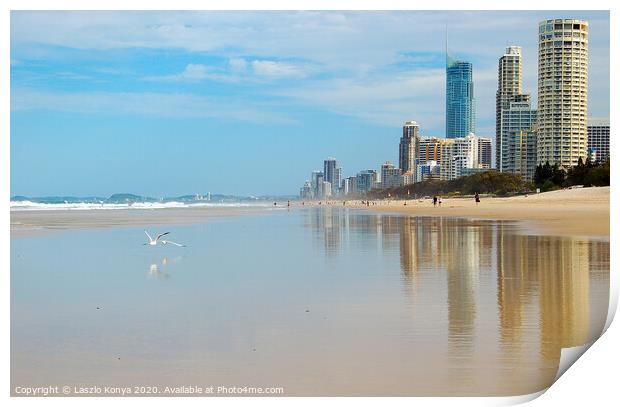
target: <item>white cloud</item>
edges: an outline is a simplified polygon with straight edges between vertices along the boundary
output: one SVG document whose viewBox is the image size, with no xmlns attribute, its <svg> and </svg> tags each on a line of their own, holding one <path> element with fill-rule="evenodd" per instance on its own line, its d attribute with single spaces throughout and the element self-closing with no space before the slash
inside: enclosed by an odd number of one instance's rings
<svg viewBox="0 0 620 407">
<path fill-rule="evenodd" d="M 245 72 L 247 69 L 247 65 L 248 65 L 246 60 L 242 58 L 232 58 L 227 62 L 229 62 L 229 66 L 232 72 Z"/>
<path fill-rule="evenodd" d="M 152 81 L 168 81 L 172 82 L 181 81 L 201 81 L 207 79 L 224 82 L 257 81 L 271 80 L 289 78 L 304 78 L 313 70 L 307 66 L 298 65 L 289 63 L 267 60 L 254 60 L 250 63 L 242 58 L 233 58 L 228 61 L 228 66 L 224 68 L 211 69 L 205 65 L 199 64 L 188 64 L 183 71 L 177 74 L 152 76 L 143 77 L 143 80 Z M 251 66 L 251 70 L 247 69 Z"/>
<path fill-rule="evenodd" d="M 207 68 L 205 65 L 197 64 L 188 64 L 185 69 L 181 76 L 186 79 L 197 80 L 204 79 L 207 75 Z"/>
<path fill-rule="evenodd" d="M 260 76 L 275 78 L 280 77 L 295 77 L 300 78 L 306 76 L 306 74 L 300 66 L 281 62 L 265 60 L 254 60 L 251 65 L 254 73 Z"/>
<path fill-rule="evenodd" d="M 444 49 L 446 24 L 450 31 L 450 48 L 457 53 L 484 56 L 495 56 L 500 54 L 507 42 L 536 45 L 538 20 L 549 17 L 549 12 L 488 12 L 480 11 L 458 12 L 363 12 L 309 11 L 287 12 L 178 12 L 52 11 L 40 12 L 18 11 L 11 13 L 11 40 L 20 43 L 48 44 L 81 49 L 143 48 L 174 48 L 192 51 L 227 53 L 232 57 L 243 55 L 273 55 L 283 59 L 307 59 L 333 67 L 356 67 L 360 64 L 382 65 L 393 63 L 401 51 L 437 52 Z M 585 16 L 591 21 L 591 27 L 601 26 L 608 36 L 608 13 L 555 12 L 554 16 L 566 15 Z M 482 40 L 486 46 L 479 46 Z"/>
<path fill-rule="evenodd" d="M 302 103 L 310 105 L 321 106 L 332 112 L 390 126 L 398 125 L 407 120 L 417 120 L 425 130 L 431 128 L 440 129 L 443 125 L 444 97 L 445 77 L 443 69 L 429 69 L 395 75 L 384 75 L 377 77 L 368 77 L 325 80 L 308 84 L 301 84 L 295 87 L 275 92 L 277 95 L 292 98 Z"/>
<path fill-rule="evenodd" d="M 178 74 L 158 76 L 149 76 L 144 78 L 144 80 L 157 81 L 199 81 L 207 78 L 209 74 L 207 66 L 200 64 L 188 64 L 182 72 Z"/>
<path fill-rule="evenodd" d="M 96 114 L 125 114 L 177 118 L 181 117 L 202 118 L 213 118 L 227 120 L 237 120 L 245 122 L 264 123 L 293 124 L 294 120 L 281 114 L 251 104 L 246 101 L 241 101 L 210 98 L 191 94 L 146 92 L 142 93 L 122 92 L 66 92 L 60 93 L 21 88 L 11 90 L 11 111 L 38 110 L 46 110 Z"/>
</svg>

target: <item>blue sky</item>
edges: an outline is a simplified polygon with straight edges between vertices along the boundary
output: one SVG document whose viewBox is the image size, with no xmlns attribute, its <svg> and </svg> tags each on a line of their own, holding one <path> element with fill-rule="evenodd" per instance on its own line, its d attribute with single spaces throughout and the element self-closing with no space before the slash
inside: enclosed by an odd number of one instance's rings
<svg viewBox="0 0 620 407">
<path fill-rule="evenodd" d="M 507 45 L 522 45 L 524 57 L 524 91 L 536 96 L 537 22 L 547 18 L 583 18 L 590 22 L 590 65 L 589 114 L 593 117 L 609 117 L 609 12 L 315 12 L 11 12 L 11 195 L 109 195 L 118 191 L 157 196 L 211 192 L 238 194 L 295 194 L 313 169 L 321 169 L 324 157 L 336 156 L 347 177 L 365 168 L 378 168 L 386 159 L 397 163 L 398 141 L 404 120 L 417 120 L 423 135 L 443 136 L 445 92 L 445 26 L 449 25 L 449 49 L 455 57 L 473 62 L 478 135 L 494 137 L 495 93 L 497 82 L 497 61 Z"/>
</svg>

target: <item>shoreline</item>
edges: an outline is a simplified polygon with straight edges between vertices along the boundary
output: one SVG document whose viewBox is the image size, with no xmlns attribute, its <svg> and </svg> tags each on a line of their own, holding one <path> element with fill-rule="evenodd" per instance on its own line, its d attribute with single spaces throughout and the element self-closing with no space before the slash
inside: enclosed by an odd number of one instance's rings
<svg viewBox="0 0 620 407">
<path fill-rule="evenodd" d="M 362 205 L 360 200 L 347 201 L 345 207 L 387 213 L 392 213 L 416 216 L 460 217 L 464 218 L 519 221 L 526 222 L 529 229 L 541 234 L 564 236 L 599 237 L 606 238 L 610 237 L 610 187 L 591 187 L 577 189 L 553 191 L 537 194 L 504 198 L 492 197 L 482 197 L 480 203 L 476 204 L 473 198 L 442 198 L 442 204 L 434 207 L 431 199 L 405 200 L 398 199 L 370 201 L 370 205 Z M 343 206 L 341 201 L 335 201 L 327 206 Z M 319 206 L 317 202 L 310 202 L 307 206 Z"/>
<path fill-rule="evenodd" d="M 267 207 L 253 208 L 183 208 L 96 210 L 48 210 L 10 211 L 10 238 L 17 238 L 69 230 L 116 227 L 130 227 L 152 225 L 175 225 L 196 224 L 216 218 L 270 213 L 287 209 L 291 210 L 315 207 L 343 207 L 377 212 L 416 216 L 456 217 L 478 219 L 522 221 L 534 233 L 562 236 L 610 238 L 610 187 L 593 187 L 568 190 L 553 191 L 534 195 L 503 198 L 483 197 L 478 205 L 470 198 L 442 198 L 442 204 L 434 207 L 430 199 L 408 200 L 375 200 L 369 206 L 362 205 L 360 200 L 335 201 L 321 202 L 307 202 L 302 206 L 300 201 L 291 202 L 290 209 L 283 203 L 279 203 L 277 209 Z"/>
</svg>

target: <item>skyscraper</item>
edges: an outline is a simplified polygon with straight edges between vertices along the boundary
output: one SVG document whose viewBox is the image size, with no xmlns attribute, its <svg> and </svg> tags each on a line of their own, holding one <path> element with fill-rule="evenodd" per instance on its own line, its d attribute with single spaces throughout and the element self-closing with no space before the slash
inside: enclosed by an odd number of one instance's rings
<svg viewBox="0 0 620 407">
<path fill-rule="evenodd" d="M 335 195 L 339 195 L 341 191 L 340 192 L 342 180 L 342 168 L 340 167 L 336 167 L 334 173 L 333 181 L 332 186 L 332 193 Z"/>
<path fill-rule="evenodd" d="M 376 182 L 377 174 L 376 170 L 368 169 L 370 170 L 364 170 L 357 174 L 356 179 L 356 185 L 357 193 L 362 194 L 366 193 L 371 190 L 375 182 Z"/>
<path fill-rule="evenodd" d="M 395 167 L 391 162 L 387 161 L 381 166 L 381 188 L 392 188 L 397 187 L 402 185 L 402 174 L 400 169 Z"/>
<path fill-rule="evenodd" d="M 317 171 L 313 171 L 311 175 L 311 186 L 313 198 L 319 198 L 320 196 L 320 192 L 322 189 L 322 184 L 324 177 L 324 176 L 323 172 Z"/>
<path fill-rule="evenodd" d="M 520 175 L 527 181 L 531 181 L 534 173 L 537 162 L 537 144 L 535 127 L 536 127 L 537 110 L 531 108 L 529 95 L 516 95 L 507 107 L 502 108 L 500 115 L 500 127 L 499 140 L 501 140 L 501 149 L 498 169 L 503 172 L 507 172 Z"/>
<path fill-rule="evenodd" d="M 506 53 L 499 59 L 498 78 L 498 87 L 496 97 L 496 167 L 501 171 L 520 175 L 527 181 L 531 180 L 536 166 L 537 144 L 536 135 L 534 131 L 537 115 L 537 110 L 531 108 L 530 95 L 522 93 L 522 68 L 521 47 L 515 46 L 506 47 Z"/>
<path fill-rule="evenodd" d="M 336 175 L 337 162 L 335 158 L 330 157 L 325 160 L 324 161 L 324 181 L 331 183 L 333 186 Z"/>
<path fill-rule="evenodd" d="M 539 22 L 538 73 L 538 125 L 537 162 L 542 163 L 558 164 L 565 168 L 576 165 L 579 158 L 586 159 L 587 153 L 587 105 L 588 83 L 588 22 L 574 19 L 556 19 Z"/>
<path fill-rule="evenodd" d="M 453 60 L 446 51 L 446 138 L 464 137 L 471 133 L 475 132 L 475 104 L 473 84 L 473 71 L 472 64 L 468 62 Z"/>
<path fill-rule="evenodd" d="M 399 168 L 404 172 L 416 170 L 416 162 L 419 140 L 419 125 L 414 121 L 406 121 L 403 127 L 403 133 L 399 145 Z"/>
<path fill-rule="evenodd" d="M 522 68 L 521 47 L 517 46 L 508 46 L 504 55 L 499 59 L 498 74 L 498 86 L 496 96 L 496 167 L 501 170 L 502 139 L 501 136 L 501 115 L 502 109 L 508 108 L 514 96 L 522 94 Z"/>
</svg>

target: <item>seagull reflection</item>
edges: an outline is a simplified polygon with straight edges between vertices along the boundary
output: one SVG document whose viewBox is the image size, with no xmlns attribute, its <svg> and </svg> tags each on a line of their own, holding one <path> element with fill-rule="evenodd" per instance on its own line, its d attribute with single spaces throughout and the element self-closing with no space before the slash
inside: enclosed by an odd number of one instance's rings
<svg viewBox="0 0 620 407">
<path fill-rule="evenodd" d="M 150 265 L 149 270 L 149 275 L 157 279 L 165 279 L 169 278 L 169 273 L 162 269 L 167 266 L 168 262 L 168 261 L 167 257 L 164 257 L 161 262 L 161 267 L 158 263 L 154 263 Z"/>
<path fill-rule="evenodd" d="M 149 267 L 149 275 L 155 278 L 160 279 L 166 279 L 170 277 L 170 274 L 165 270 L 172 264 L 181 261 L 182 255 L 172 259 L 168 259 L 168 257 L 165 257 L 159 262 L 152 263 Z"/>
<path fill-rule="evenodd" d="M 157 279 L 167 279 L 169 278 L 169 274 L 163 270 L 156 264 L 155 263 L 150 265 L 149 271 L 149 275 Z"/>
</svg>

